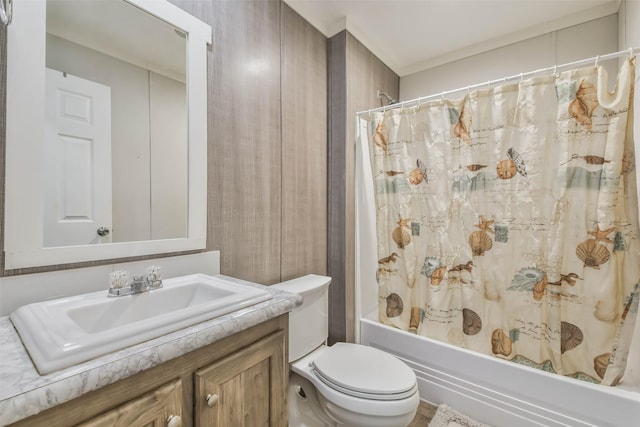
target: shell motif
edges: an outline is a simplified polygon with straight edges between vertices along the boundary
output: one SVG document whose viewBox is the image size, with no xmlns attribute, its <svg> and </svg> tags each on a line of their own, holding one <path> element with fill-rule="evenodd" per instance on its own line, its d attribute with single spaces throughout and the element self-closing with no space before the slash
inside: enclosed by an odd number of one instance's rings
<svg viewBox="0 0 640 427">
<path fill-rule="evenodd" d="M 597 243 L 597 239 L 590 239 L 580 243 L 576 249 L 576 254 L 579 259 L 583 261 L 585 267 L 591 267 L 595 269 L 600 269 L 600 266 L 608 261 L 610 257 L 610 252 L 604 245 Z"/>
<path fill-rule="evenodd" d="M 521 155 L 516 151 L 512 148 L 507 149 L 507 157 L 514 162 L 516 169 L 517 172 L 523 176 L 526 177 L 527 175 L 524 161 Z"/>
<path fill-rule="evenodd" d="M 485 231 L 474 231 L 470 236 L 468 241 L 471 248 L 473 256 L 483 256 L 485 252 L 491 249 L 493 244 L 492 240 L 489 236 Z"/>
<path fill-rule="evenodd" d="M 403 174 L 404 172 L 405 171 L 400 171 L 388 170 L 383 172 L 388 176 L 392 177 L 396 175 Z"/>
<path fill-rule="evenodd" d="M 598 300 L 595 306 L 594 315 L 595 318 L 601 321 L 610 323 L 614 323 L 618 315 L 616 311 L 616 307 L 613 303 L 602 300 Z"/>
<path fill-rule="evenodd" d="M 469 164 L 471 165 L 467 165 L 466 167 L 469 171 L 474 172 L 482 169 L 486 167 L 487 167 L 487 165 L 475 164 Z"/>
<path fill-rule="evenodd" d="M 512 342 L 508 335 L 501 329 L 495 329 L 492 334 L 491 338 L 492 352 L 495 354 L 500 354 L 504 356 L 509 356 L 512 351 Z"/>
<path fill-rule="evenodd" d="M 419 307 L 412 307 L 411 309 L 411 313 L 409 327 L 409 331 L 415 333 L 416 333 L 420 322 L 421 316 L 421 311 Z"/>
<path fill-rule="evenodd" d="M 386 314 L 388 318 L 396 317 L 401 315 L 403 311 L 403 302 L 400 296 L 395 293 L 391 293 L 386 299 L 387 306 L 386 307 Z"/>
<path fill-rule="evenodd" d="M 393 230 L 392 234 L 392 238 L 397 245 L 400 249 L 404 249 L 411 241 L 411 234 L 401 227 L 398 227 Z"/>
<path fill-rule="evenodd" d="M 579 327 L 573 324 L 567 322 L 561 321 L 561 355 L 568 351 L 576 347 L 583 342 L 584 337 L 582 332 Z"/>
<path fill-rule="evenodd" d="M 576 94 L 576 99 L 569 104 L 568 111 L 569 115 L 588 130 L 592 130 L 592 113 L 599 104 L 597 98 L 597 92 L 595 86 L 589 82 L 582 80 Z"/>
<path fill-rule="evenodd" d="M 537 286 L 539 287 L 546 287 L 547 281 L 546 275 L 544 271 L 535 267 L 523 267 L 513 276 L 512 283 L 508 290 L 531 291 Z"/>
<path fill-rule="evenodd" d="M 446 266 L 441 266 L 433 271 L 430 277 L 430 283 L 435 286 L 440 285 L 446 273 Z"/>
<path fill-rule="evenodd" d="M 517 168 L 516 164 L 513 160 L 509 159 L 505 159 L 499 161 L 496 166 L 496 170 L 498 178 L 503 179 L 510 179 L 514 177 L 517 172 Z"/>
<path fill-rule="evenodd" d="M 475 312 L 467 308 L 463 308 L 463 330 L 464 334 L 472 336 L 478 334 L 482 328 L 482 321 L 479 315 Z"/>
<path fill-rule="evenodd" d="M 413 185 L 417 185 L 423 182 L 428 183 L 427 173 L 425 164 L 419 159 L 416 160 L 417 167 L 409 172 L 409 178 L 408 176 L 409 183 Z"/>
<path fill-rule="evenodd" d="M 458 121 L 454 128 L 454 135 L 459 138 L 466 143 L 469 144 L 471 143 L 471 135 L 472 115 L 470 111 L 463 105 L 461 109 Z"/>
<path fill-rule="evenodd" d="M 533 294 L 534 300 L 539 301 L 541 300 L 544 295 L 546 286 L 547 286 L 547 279 L 546 274 L 544 277 L 535 284 L 533 290 Z"/>
<path fill-rule="evenodd" d="M 443 266 L 443 264 L 440 259 L 439 259 L 435 257 L 426 257 L 423 264 L 421 271 L 422 274 L 428 277 L 432 275 L 435 270 L 442 266 Z"/>
<path fill-rule="evenodd" d="M 594 369 L 597 375 L 602 379 L 603 379 L 609 364 L 611 353 L 604 353 L 594 358 Z"/>
<path fill-rule="evenodd" d="M 388 153 L 388 143 L 386 135 L 387 133 L 387 127 L 383 122 L 379 122 L 376 127 L 374 138 L 374 144 L 382 149 L 385 155 L 389 154 Z"/>
<path fill-rule="evenodd" d="M 404 229 L 411 229 L 409 225 L 411 218 L 403 218 L 400 214 L 398 222 L 397 220 L 398 227 L 393 230 L 392 234 L 392 238 L 396 243 L 401 250 L 411 242 L 411 234 Z"/>
</svg>

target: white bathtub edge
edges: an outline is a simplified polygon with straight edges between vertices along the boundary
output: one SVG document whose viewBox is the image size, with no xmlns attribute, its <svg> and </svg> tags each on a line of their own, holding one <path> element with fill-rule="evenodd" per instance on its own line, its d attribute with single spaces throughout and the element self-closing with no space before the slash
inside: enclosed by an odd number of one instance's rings
<svg viewBox="0 0 640 427">
<path fill-rule="evenodd" d="M 436 405 L 444 403 L 465 413 L 471 417 L 496 427 L 505 426 L 548 426 L 619 427 L 636 425 L 640 417 L 640 394 L 632 391 L 595 385 L 567 378 L 456 348 L 446 344 L 409 334 L 368 319 L 360 319 L 361 343 L 387 351 L 407 363 L 415 371 L 418 381 L 421 399 Z"/>
</svg>

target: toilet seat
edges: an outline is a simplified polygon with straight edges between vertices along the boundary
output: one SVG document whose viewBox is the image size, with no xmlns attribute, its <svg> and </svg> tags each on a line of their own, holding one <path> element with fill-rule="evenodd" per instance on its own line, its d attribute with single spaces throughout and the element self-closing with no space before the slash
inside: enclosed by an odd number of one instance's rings
<svg viewBox="0 0 640 427">
<path fill-rule="evenodd" d="M 393 356 L 371 347 L 346 343 L 337 343 L 327 349 L 311 362 L 310 367 L 319 380 L 332 389 L 350 396 L 366 399 L 389 401 L 405 399 L 410 397 L 416 393 L 416 380 L 415 375 L 409 367 Z"/>
</svg>

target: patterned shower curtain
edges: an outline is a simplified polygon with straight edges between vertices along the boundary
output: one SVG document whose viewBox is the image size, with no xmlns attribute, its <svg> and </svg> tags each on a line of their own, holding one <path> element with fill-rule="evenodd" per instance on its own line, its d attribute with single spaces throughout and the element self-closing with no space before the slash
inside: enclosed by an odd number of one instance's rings
<svg viewBox="0 0 640 427">
<path fill-rule="evenodd" d="M 608 76 L 602 67 L 583 68 L 468 93 L 462 100 L 441 99 L 410 107 L 369 114 L 368 135 L 375 191 L 378 251 L 379 319 L 383 323 L 461 347 L 544 370 L 602 384 L 615 385 L 623 374 L 638 311 L 640 271 L 640 251 L 635 163 L 632 131 L 635 58 L 623 62 L 614 92 L 608 91 Z"/>
</svg>

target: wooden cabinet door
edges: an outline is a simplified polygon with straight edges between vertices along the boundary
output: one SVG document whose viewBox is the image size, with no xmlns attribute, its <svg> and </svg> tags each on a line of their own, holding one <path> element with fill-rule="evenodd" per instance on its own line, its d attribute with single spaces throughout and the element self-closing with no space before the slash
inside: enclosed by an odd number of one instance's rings
<svg viewBox="0 0 640 427">
<path fill-rule="evenodd" d="M 285 427 L 288 423 L 287 388 L 288 380 L 288 368 L 284 352 L 286 335 L 283 330 L 272 334 L 243 349 L 199 370 L 194 373 L 195 397 L 195 427 Z"/>
<path fill-rule="evenodd" d="M 177 379 L 141 396 L 78 425 L 80 427 L 168 427 L 169 417 L 182 417 L 182 385 L 181 380 Z M 174 418 L 171 427 L 182 426 L 179 418 Z"/>
</svg>

